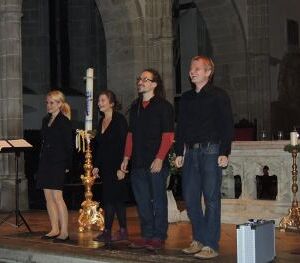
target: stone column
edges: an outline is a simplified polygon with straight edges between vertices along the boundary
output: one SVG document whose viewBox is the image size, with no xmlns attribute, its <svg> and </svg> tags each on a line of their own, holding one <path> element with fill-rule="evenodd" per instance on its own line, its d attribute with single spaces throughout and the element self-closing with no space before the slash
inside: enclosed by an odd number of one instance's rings
<svg viewBox="0 0 300 263">
<path fill-rule="evenodd" d="M 248 12 L 248 30 L 249 34 L 248 43 L 249 69 L 249 90 L 250 100 L 249 98 L 251 117 L 252 119 L 257 118 L 258 131 L 265 130 L 270 131 L 270 117 L 271 97 L 270 74 L 270 70 L 269 59 L 270 55 L 269 32 L 269 1 L 265 0 L 247 0 Z"/>
<path fill-rule="evenodd" d="M 0 139 L 17 139 L 23 137 L 23 109 L 22 86 L 22 81 L 21 32 L 22 0 L 8 0 L 4 1 L 0 1 Z M 1 187 L 0 209 L 5 210 L 14 209 L 15 206 L 13 201 L 15 197 L 15 158 L 14 154 L 2 154 L 0 156 L 0 189 Z M 21 180 L 20 189 L 20 208 L 27 208 L 27 181 L 24 177 L 24 164 L 22 155 L 19 164 L 19 176 Z"/>
<path fill-rule="evenodd" d="M 132 100 L 137 96 L 135 84 L 135 78 L 142 68 L 144 57 L 144 45 L 142 40 L 143 32 L 142 13 L 139 1 L 123 1 L 101 0 L 95 0 L 101 15 L 105 34 L 106 46 L 107 68 L 107 85 L 101 88 L 107 88 L 114 91 L 122 105 L 124 113 L 126 113 L 131 104 Z"/>
<path fill-rule="evenodd" d="M 145 0 L 145 36 L 146 50 L 145 48 L 146 56 L 146 67 L 152 67 L 156 69 L 161 73 L 164 83 L 168 100 L 173 104 L 174 93 L 175 93 L 173 85 L 173 58 L 172 45 L 173 41 L 172 26 L 172 1 L 168 0 Z"/>
</svg>

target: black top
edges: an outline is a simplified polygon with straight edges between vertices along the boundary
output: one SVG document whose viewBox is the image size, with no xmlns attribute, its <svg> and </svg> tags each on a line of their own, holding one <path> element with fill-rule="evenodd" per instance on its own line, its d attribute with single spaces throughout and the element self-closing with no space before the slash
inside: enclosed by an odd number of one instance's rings
<svg viewBox="0 0 300 263">
<path fill-rule="evenodd" d="M 63 187 L 65 174 L 65 170 L 71 168 L 72 162 L 72 132 L 71 121 L 64 115 L 60 112 L 55 118 L 50 127 L 48 125 L 51 115 L 50 113 L 43 119 L 42 124 L 41 137 L 42 135 L 42 141 L 40 157 L 39 166 L 36 178 L 37 180 L 37 187 L 44 189 L 57 189 L 61 190 Z"/>
<path fill-rule="evenodd" d="M 173 107 L 167 100 L 157 97 L 152 97 L 146 108 L 142 107 L 142 98 L 134 102 L 130 110 L 129 125 L 129 131 L 132 132 L 133 139 L 132 162 L 132 168 L 144 168 L 149 169 L 159 150 L 163 133 L 174 131 L 174 120 Z M 164 166 L 167 163 L 165 159 Z"/>
<path fill-rule="evenodd" d="M 127 191 L 125 183 L 125 180 L 118 180 L 116 171 L 120 169 L 124 154 L 125 143 L 126 139 L 127 131 L 127 122 L 124 116 L 118 112 L 114 112 L 110 123 L 104 132 L 102 134 L 101 130 L 103 118 L 100 121 L 97 135 L 96 136 L 93 141 L 94 145 L 94 167 L 98 167 L 100 178 L 103 183 L 102 199 L 103 203 L 119 201 L 124 201 L 127 197 Z"/>
<path fill-rule="evenodd" d="M 228 156 L 231 151 L 231 144 L 233 137 L 233 119 L 230 100 L 226 92 L 223 90 L 210 84 L 206 84 L 198 93 L 193 89 L 182 94 L 180 104 L 178 121 L 175 139 L 175 151 L 177 156 L 183 156 L 184 144 L 201 143 L 209 142 L 216 143 L 220 143 L 220 150 L 219 154 Z"/>
</svg>

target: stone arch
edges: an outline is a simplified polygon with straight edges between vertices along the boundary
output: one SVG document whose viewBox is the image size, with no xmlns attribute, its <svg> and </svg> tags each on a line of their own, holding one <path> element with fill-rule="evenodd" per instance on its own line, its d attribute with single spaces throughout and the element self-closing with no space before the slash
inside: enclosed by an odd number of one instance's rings
<svg viewBox="0 0 300 263">
<path fill-rule="evenodd" d="M 107 88 L 112 90 L 116 93 L 122 104 L 125 112 L 132 100 L 136 95 L 134 80 L 137 74 L 142 68 L 145 59 L 143 34 L 144 30 L 143 23 L 144 25 L 142 9 L 138 0 L 130 1 L 100 0 L 95 0 L 96 4 L 101 15 L 105 33 L 107 52 Z"/>
<path fill-rule="evenodd" d="M 248 69 L 247 54 L 247 44 L 245 32 L 243 26 L 238 10 L 233 1 L 223 0 L 212 0 L 208 1 L 202 0 L 194 0 L 194 1 L 206 24 L 213 49 L 213 56 L 216 66 L 216 72 L 214 80 L 215 84 L 222 87 L 227 90 L 231 98 L 235 120 L 236 121 L 243 118 L 248 118 L 248 104 L 247 100 L 248 96 L 248 80 L 247 73 Z"/>
</svg>

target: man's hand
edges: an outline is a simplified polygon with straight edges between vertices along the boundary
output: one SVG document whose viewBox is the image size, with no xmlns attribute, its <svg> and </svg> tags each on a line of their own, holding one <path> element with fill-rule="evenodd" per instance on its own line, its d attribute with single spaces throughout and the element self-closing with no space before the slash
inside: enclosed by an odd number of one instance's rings
<svg viewBox="0 0 300 263">
<path fill-rule="evenodd" d="M 183 156 L 177 156 L 175 159 L 175 166 L 178 168 L 182 167 L 184 162 L 184 160 Z"/>
<path fill-rule="evenodd" d="M 219 156 L 218 159 L 218 165 L 221 167 L 226 167 L 228 165 L 228 161 L 229 161 L 227 156 Z"/>
<path fill-rule="evenodd" d="M 163 160 L 156 158 L 155 158 L 150 167 L 151 174 L 152 173 L 159 173 L 161 171 L 163 163 Z"/>
<path fill-rule="evenodd" d="M 95 167 L 94 169 L 93 167 L 92 173 L 94 177 L 99 178 L 99 169 Z"/>
<path fill-rule="evenodd" d="M 125 175 L 125 172 L 124 172 L 120 170 L 118 170 L 117 173 L 118 180 L 120 180 L 124 179 Z"/>
<path fill-rule="evenodd" d="M 128 173 L 128 163 L 129 159 L 126 157 L 125 156 L 121 164 L 120 170 L 124 173 Z"/>
</svg>

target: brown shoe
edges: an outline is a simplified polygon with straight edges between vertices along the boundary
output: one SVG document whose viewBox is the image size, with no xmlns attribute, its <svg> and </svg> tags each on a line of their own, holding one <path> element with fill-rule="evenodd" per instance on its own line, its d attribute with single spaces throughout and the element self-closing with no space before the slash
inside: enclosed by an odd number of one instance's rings
<svg viewBox="0 0 300 263">
<path fill-rule="evenodd" d="M 164 248 L 165 241 L 160 239 L 153 239 L 147 244 L 146 245 L 146 249 L 153 251 L 158 250 Z"/>
<path fill-rule="evenodd" d="M 203 247 L 203 244 L 201 242 L 194 240 L 193 240 L 190 245 L 189 247 L 182 249 L 182 252 L 186 254 L 194 254 L 200 252 Z"/>
<path fill-rule="evenodd" d="M 216 257 L 220 254 L 219 253 L 210 247 L 208 246 L 204 246 L 200 252 L 194 255 L 194 257 L 201 259 L 211 259 Z"/>
</svg>

